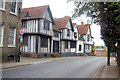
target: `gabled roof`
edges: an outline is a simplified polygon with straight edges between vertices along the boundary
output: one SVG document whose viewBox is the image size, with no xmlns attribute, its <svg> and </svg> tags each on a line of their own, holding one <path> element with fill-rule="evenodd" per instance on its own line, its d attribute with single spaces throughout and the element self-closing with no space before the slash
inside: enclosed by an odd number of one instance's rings
<svg viewBox="0 0 120 80">
<path fill-rule="evenodd" d="M 81 24 L 83 25 L 77 25 L 78 31 L 78 33 L 84 35 L 85 34 L 86 35 L 89 29 L 90 25 L 91 24 L 85 24 L 87 25 Z"/>
<path fill-rule="evenodd" d="M 73 29 L 73 28 L 70 16 L 66 16 L 62 18 L 54 18 L 55 23 L 58 29 L 65 29 L 67 24 L 68 24 L 69 19 L 72 27 L 72 31 Z"/>
<path fill-rule="evenodd" d="M 22 20 L 29 19 L 27 18 L 31 19 L 35 19 L 42 18 L 42 17 L 46 11 L 47 9 L 49 11 L 51 18 L 52 22 L 54 23 L 54 22 L 51 11 L 50 10 L 49 5 L 45 5 L 45 6 L 34 7 L 26 8 L 22 9 L 22 16 L 21 14 Z M 25 17 L 25 16 L 27 13 L 28 12 L 30 16 L 31 17 Z"/>
</svg>

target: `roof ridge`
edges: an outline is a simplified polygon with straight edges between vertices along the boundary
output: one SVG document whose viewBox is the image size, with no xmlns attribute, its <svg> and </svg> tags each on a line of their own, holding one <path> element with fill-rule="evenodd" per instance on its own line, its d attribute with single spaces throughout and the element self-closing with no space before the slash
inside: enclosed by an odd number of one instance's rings
<svg viewBox="0 0 120 80">
<path fill-rule="evenodd" d="M 48 6 L 47 7 L 50 5 L 44 5 L 42 6 L 37 6 L 33 7 L 23 8 L 21 9 L 26 9 L 35 8 L 44 7 Z"/>
</svg>

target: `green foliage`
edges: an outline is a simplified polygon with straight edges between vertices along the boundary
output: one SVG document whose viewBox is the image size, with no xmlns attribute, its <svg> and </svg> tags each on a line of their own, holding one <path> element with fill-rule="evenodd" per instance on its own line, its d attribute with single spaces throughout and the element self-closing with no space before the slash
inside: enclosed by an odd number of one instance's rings
<svg viewBox="0 0 120 80">
<path fill-rule="evenodd" d="M 76 0 L 70 0 L 74 2 L 75 7 L 74 12 L 72 17 L 75 18 L 79 17 L 83 14 L 85 14 L 89 17 L 91 17 L 93 22 L 99 24 L 101 27 L 101 32 L 102 38 L 104 41 L 107 47 L 110 47 L 110 51 L 112 52 L 115 51 L 115 47 L 113 46 L 117 43 L 115 42 L 118 42 L 120 35 L 120 2 L 100 2 L 102 3 L 98 2 L 86 2 L 88 3 L 83 2 L 79 2 Z"/>
</svg>

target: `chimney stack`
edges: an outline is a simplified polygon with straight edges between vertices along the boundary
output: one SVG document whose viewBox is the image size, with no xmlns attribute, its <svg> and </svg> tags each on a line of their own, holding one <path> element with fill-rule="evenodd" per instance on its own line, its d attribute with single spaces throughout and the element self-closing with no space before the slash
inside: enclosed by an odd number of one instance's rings
<svg viewBox="0 0 120 80">
<path fill-rule="evenodd" d="M 83 23 L 85 22 L 81 22 L 81 25 L 85 24 Z"/>
</svg>

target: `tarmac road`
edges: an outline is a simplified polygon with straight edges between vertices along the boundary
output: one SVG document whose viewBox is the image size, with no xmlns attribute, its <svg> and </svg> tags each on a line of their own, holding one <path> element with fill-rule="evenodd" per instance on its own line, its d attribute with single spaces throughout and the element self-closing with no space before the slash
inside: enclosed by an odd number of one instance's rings
<svg viewBox="0 0 120 80">
<path fill-rule="evenodd" d="M 94 75 L 101 66 L 106 62 L 106 58 L 100 57 L 84 57 L 82 58 L 67 59 L 63 60 L 55 61 L 46 63 L 42 63 L 33 65 L 23 66 L 18 68 L 6 70 L 2 71 L 2 77 L 5 78 L 93 78 Z"/>
</svg>

